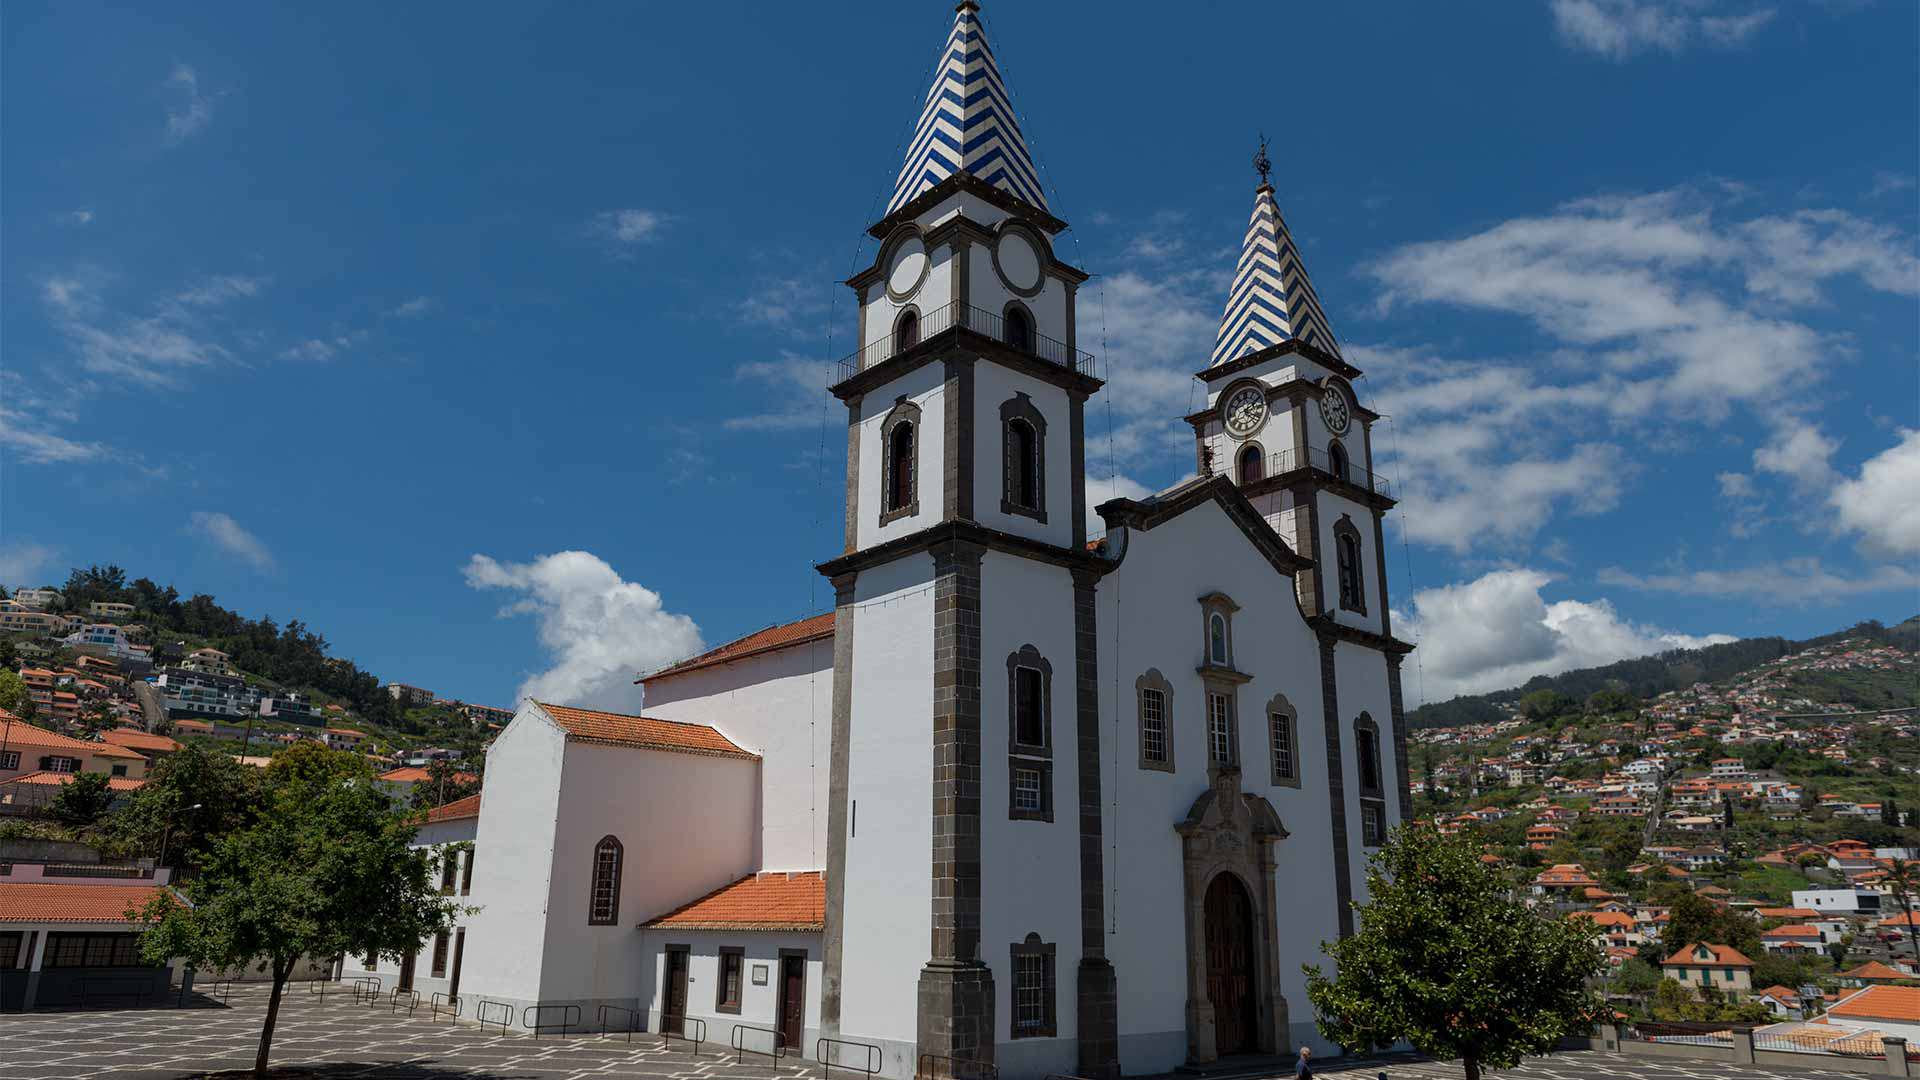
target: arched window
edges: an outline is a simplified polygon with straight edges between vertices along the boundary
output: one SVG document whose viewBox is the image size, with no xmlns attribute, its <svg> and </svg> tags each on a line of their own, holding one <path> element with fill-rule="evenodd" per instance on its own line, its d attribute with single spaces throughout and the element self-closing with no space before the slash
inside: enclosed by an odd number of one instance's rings
<svg viewBox="0 0 1920 1080">
<path fill-rule="evenodd" d="M 1211 663 L 1222 666 L 1230 666 L 1226 618 L 1223 613 L 1215 612 L 1209 617 L 1209 659 Z"/>
<path fill-rule="evenodd" d="M 1254 444 L 1249 444 L 1240 451 L 1238 467 L 1239 483 L 1244 486 L 1263 478 L 1263 460 L 1260 448 Z"/>
<path fill-rule="evenodd" d="M 1347 453 L 1339 442 L 1335 441 L 1329 445 L 1329 470 L 1335 478 L 1344 481 L 1349 480 L 1349 467 Z"/>
<path fill-rule="evenodd" d="M 919 343 L 919 318 L 915 311 L 909 310 L 901 314 L 896 324 L 894 334 L 894 352 L 898 353 L 906 351 Z"/>
<path fill-rule="evenodd" d="M 1340 608 L 1366 614 L 1364 575 L 1362 569 L 1362 548 L 1360 534 L 1346 515 L 1334 526 L 1334 540 L 1338 578 L 1338 600 Z"/>
<path fill-rule="evenodd" d="M 888 437 L 888 484 L 886 509 L 890 511 L 905 508 L 913 502 L 915 453 L 914 426 L 911 422 L 900 422 L 895 425 Z"/>
<path fill-rule="evenodd" d="M 1045 486 L 1045 419 L 1026 393 L 1020 392 L 1000 406 L 1003 427 L 1003 484 L 1002 513 L 1032 518 L 1042 523 L 1046 523 Z"/>
<path fill-rule="evenodd" d="M 1381 785 L 1379 736 L 1377 728 L 1364 712 L 1356 723 L 1356 736 L 1360 782 L 1364 791 L 1378 791 Z"/>
<path fill-rule="evenodd" d="M 1354 740 L 1356 749 L 1362 844 L 1366 847 L 1378 847 L 1384 842 L 1387 824 L 1384 790 L 1384 771 L 1378 726 L 1368 712 L 1361 712 L 1354 722 Z"/>
<path fill-rule="evenodd" d="M 612 925 L 618 921 L 619 899 L 624 858 L 622 844 L 615 836 L 607 835 L 596 844 L 593 855 L 589 925 Z"/>
<path fill-rule="evenodd" d="M 1035 339 L 1033 322 L 1031 317 L 1023 307 L 1011 304 L 1006 310 L 1003 320 L 1003 336 L 1005 343 L 1014 348 L 1026 352 L 1033 352 Z"/>
</svg>

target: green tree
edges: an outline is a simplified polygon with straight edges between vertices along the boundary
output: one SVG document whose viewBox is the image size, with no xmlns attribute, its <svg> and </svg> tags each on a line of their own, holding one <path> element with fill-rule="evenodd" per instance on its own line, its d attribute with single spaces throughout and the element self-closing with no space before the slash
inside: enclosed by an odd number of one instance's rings
<svg viewBox="0 0 1920 1080">
<path fill-rule="evenodd" d="M 264 1078 L 285 983 L 300 958 L 376 953 L 396 957 L 416 952 L 430 936 L 449 931 L 456 917 L 468 909 L 437 893 L 438 855 L 410 847 L 415 831 L 412 813 L 395 807 L 373 782 L 373 771 L 357 756 L 310 745 L 287 750 L 267 770 L 262 811 L 249 825 L 216 840 L 200 873 L 185 885 L 191 908 L 161 898 L 133 915 L 149 927 L 141 945 L 146 959 L 160 964 L 178 956 L 197 966 L 222 968 L 268 960 L 272 986 L 253 1073 Z"/>
<path fill-rule="evenodd" d="M 1662 974 L 1648 962 L 1635 958 L 1627 960 L 1620 965 L 1611 981 L 1611 988 L 1616 992 L 1639 995 L 1655 992 L 1662 982 L 1668 982 Z"/>
<path fill-rule="evenodd" d="M 1634 711 L 1639 705 L 1638 699 L 1622 690 L 1607 688 L 1595 692 L 1588 697 L 1585 704 L 1586 712 L 1593 714 L 1608 714 Z"/>
<path fill-rule="evenodd" d="M 1303 966 L 1322 1034 L 1353 1049 L 1384 1047 L 1405 1039 L 1421 1052 L 1442 1059 L 1463 1058 L 1466 1080 L 1479 1080 L 1483 1067 L 1506 1068 L 1517 1065 L 1524 1054 L 1546 1052 L 1564 1035 L 1592 1023 L 1601 1013 L 1601 1002 L 1583 985 L 1605 962 L 1592 921 L 1545 918 L 1511 896 L 1506 885 L 1480 862 L 1477 844 L 1465 837 L 1446 838 L 1425 827 L 1399 828 L 1369 862 L 1367 905 L 1357 905 L 1361 928 L 1350 937 L 1321 946 L 1337 962 L 1337 975 L 1328 978 L 1316 965 Z"/>
<path fill-rule="evenodd" d="M 1681 948 L 1697 942 L 1728 945 L 1750 957 L 1761 954 L 1760 927 L 1752 917 L 1743 913 L 1721 908 L 1690 890 L 1676 894 L 1671 903 L 1668 926 L 1662 931 L 1661 946 L 1669 955 Z"/>
<path fill-rule="evenodd" d="M 62 823 L 74 827 L 90 826 L 107 812 L 114 798 L 108 775 L 104 773 L 80 773 L 61 787 L 49 805 L 50 813 Z"/>
<path fill-rule="evenodd" d="M 30 702 L 24 682 L 15 670 L 0 670 L 0 708 L 19 716 L 23 702 Z"/>
<path fill-rule="evenodd" d="M 427 765 L 428 778 L 414 785 L 410 797 L 413 809 L 428 810 L 478 793 L 481 785 L 478 776 L 461 769 L 458 763 L 437 758 Z"/>
<path fill-rule="evenodd" d="M 197 743 L 187 743 L 181 750 L 157 763 L 139 792 L 112 817 L 110 832 L 121 846 L 164 860 L 163 865 L 190 870 L 196 868 L 217 839 L 250 823 L 258 808 L 262 777 L 259 769 L 239 763 L 227 754 L 213 752 Z"/>
<path fill-rule="evenodd" d="M 1555 689 L 1539 689 L 1524 695 L 1518 703 L 1520 714 L 1530 720 L 1544 720 L 1551 719 L 1579 710 L 1579 701 Z"/>
</svg>

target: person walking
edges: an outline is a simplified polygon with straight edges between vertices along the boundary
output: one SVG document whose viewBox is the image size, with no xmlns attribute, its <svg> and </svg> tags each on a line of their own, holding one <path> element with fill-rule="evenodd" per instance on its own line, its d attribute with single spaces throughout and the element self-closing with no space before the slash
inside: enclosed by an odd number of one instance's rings
<svg viewBox="0 0 1920 1080">
<path fill-rule="evenodd" d="M 1313 1073 L 1310 1063 L 1311 1053 L 1310 1047 L 1303 1044 L 1300 1048 L 1296 1067 L 1295 1080 L 1311 1080 Z"/>
</svg>

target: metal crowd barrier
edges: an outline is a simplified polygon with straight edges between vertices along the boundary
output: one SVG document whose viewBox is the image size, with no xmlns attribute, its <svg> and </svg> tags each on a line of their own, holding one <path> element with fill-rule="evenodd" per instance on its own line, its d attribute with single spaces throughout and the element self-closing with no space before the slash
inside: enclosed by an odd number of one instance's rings
<svg viewBox="0 0 1920 1080">
<path fill-rule="evenodd" d="M 561 1019 L 558 1025 L 562 1034 L 568 1034 L 571 1027 L 580 1025 L 581 1010 L 577 1004 L 536 1004 L 524 1007 L 521 1014 L 521 1025 L 531 1030 L 537 1039 L 542 1029 L 553 1025 L 541 1019 L 542 1014 L 551 1010 L 559 1010 Z M 529 1016 L 534 1017 L 533 1022 L 529 1022 Z"/>
<path fill-rule="evenodd" d="M 878 1045 L 823 1037 L 816 1040 L 816 1058 L 823 1066 L 822 1080 L 830 1076 L 832 1068 L 839 1067 L 844 1071 L 861 1073 L 870 1077 L 876 1074 L 883 1065 L 884 1055 Z M 865 1066 L 849 1064 L 838 1048 L 857 1049 L 864 1051 L 867 1059 Z"/>
<path fill-rule="evenodd" d="M 785 1056 L 785 1049 L 778 1030 L 742 1024 L 734 1024 L 729 1044 L 736 1050 L 736 1064 L 742 1063 L 744 1053 L 749 1052 L 772 1058 L 776 1064 Z M 744 1046 L 747 1032 L 769 1035 L 772 1046 L 772 1051 L 764 1051 Z"/>
<path fill-rule="evenodd" d="M 680 1031 L 672 1030 L 671 1024 L 663 1019 L 662 1032 L 662 1046 L 675 1037 L 693 1044 L 693 1053 L 698 1054 L 699 1048 L 707 1039 L 707 1026 L 704 1020 L 696 1017 L 679 1017 Z M 688 1026 L 692 1026 L 696 1032 L 692 1037 L 686 1034 Z"/>
<path fill-rule="evenodd" d="M 475 1020 L 481 1026 L 498 1023 L 502 1035 L 505 1035 L 514 1015 L 510 1004 L 482 999 L 476 1003 Z M 501 1015 L 496 1019 L 489 1019 L 490 1010 L 498 1010 Z"/>
<path fill-rule="evenodd" d="M 443 992 L 436 992 L 431 995 L 430 1002 L 431 1017 L 436 1020 L 444 1012 L 455 1018 L 460 1017 L 461 1007 L 461 999 L 456 996 L 451 996 Z"/>
<path fill-rule="evenodd" d="M 420 995 L 415 989 L 397 987 L 391 992 L 390 1003 L 390 1014 L 396 1013 L 404 1006 L 410 1018 L 417 1009 L 420 1003 Z"/>
<path fill-rule="evenodd" d="M 618 1030 L 626 1034 L 628 1044 L 632 1041 L 631 1035 L 639 1029 L 639 1011 L 615 1005 L 603 1004 L 598 1007 L 596 1024 L 603 1034 L 616 1030 L 608 1023 L 609 1013 L 625 1014 L 626 1019 Z"/>
<path fill-rule="evenodd" d="M 381 993 L 383 983 L 380 977 L 376 975 L 359 976 L 352 980 L 352 987 L 353 999 L 356 1004 L 367 1003 L 377 1000 Z"/>
</svg>

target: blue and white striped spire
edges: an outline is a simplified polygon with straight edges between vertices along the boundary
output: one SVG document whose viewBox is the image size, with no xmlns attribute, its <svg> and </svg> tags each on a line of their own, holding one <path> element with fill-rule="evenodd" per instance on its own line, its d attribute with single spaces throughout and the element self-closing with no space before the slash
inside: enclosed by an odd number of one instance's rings
<svg viewBox="0 0 1920 1080">
<path fill-rule="evenodd" d="M 1044 211 L 1048 204 L 978 16 L 978 5 L 971 0 L 961 0 L 955 21 L 887 209 L 888 215 L 954 173 L 966 172 Z"/>
<path fill-rule="evenodd" d="M 1273 197 L 1272 185 L 1263 182 L 1256 191 L 1254 206 L 1209 368 L 1296 338 L 1338 357 L 1339 349 L 1324 312 Z"/>
</svg>

